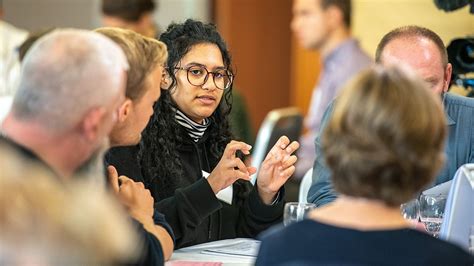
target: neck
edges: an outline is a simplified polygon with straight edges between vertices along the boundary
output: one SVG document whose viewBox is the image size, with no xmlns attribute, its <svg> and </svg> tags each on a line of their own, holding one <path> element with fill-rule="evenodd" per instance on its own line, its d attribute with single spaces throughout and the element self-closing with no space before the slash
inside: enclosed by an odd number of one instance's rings
<svg viewBox="0 0 474 266">
<path fill-rule="evenodd" d="M 338 46 L 351 37 L 350 32 L 350 30 L 344 27 L 339 27 L 333 31 L 324 43 L 320 49 L 320 52 L 323 58 L 325 58 L 337 48 Z"/>
<path fill-rule="evenodd" d="M 30 150 L 51 168 L 57 174 L 64 178 L 68 178 L 72 176 L 77 168 L 80 166 L 79 154 L 82 154 L 72 146 L 77 142 L 65 136 L 67 134 L 53 134 L 51 130 L 45 128 L 39 123 L 35 121 L 19 121 L 10 114 L 5 119 L 3 124 L 2 133 L 12 141 Z"/>
<path fill-rule="evenodd" d="M 342 195 L 335 201 L 331 204 L 312 212 L 310 217 L 315 220 L 342 227 L 352 228 L 364 230 L 370 230 L 391 229 L 408 228 L 409 224 L 401 215 L 399 206 L 389 206 L 382 202 L 381 201 L 361 198 L 356 198 Z"/>
</svg>

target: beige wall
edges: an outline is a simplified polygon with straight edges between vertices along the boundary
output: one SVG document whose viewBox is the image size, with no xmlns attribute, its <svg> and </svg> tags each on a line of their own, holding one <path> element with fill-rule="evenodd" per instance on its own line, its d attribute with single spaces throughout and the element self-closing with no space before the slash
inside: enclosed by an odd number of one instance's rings
<svg viewBox="0 0 474 266">
<path fill-rule="evenodd" d="M 353 33 L 360 41 L 363 48 L 374 58 L 376 46 L 384 34 L 396 27 L 413 24 L 424 26 L 433 30 L 441 36 L 447 46 L 450 40 L 457 37 L 463 37 L 469 34 L 474 35 L 474 15 L 469 13 L 468 7 L 453 12 L 447 13 L 436 8 L 433 0 L 353 0 Z M 299 107 L 305 113 L 307 112 L 312 90 L 319 74 L 320 66 L 317 61 L 319 58 L 316 52 L 306 52 L 293 40 L 291 50 L 291 61 L 292 65 L 291 72 L 291 87 L 290 85 L 291 104 Z"/>
<path fill-rule="evenodd" d="M 363 47 L 370 55 L 374 56 L 376 47 L 379 41 L 385 33 L 396 27 L 413 24 L 423 26 L 433 30 L 440 35 L 447 46 L 454 37 L 464 37 L 469 34 L 474 35 L 474 15 L 469 13 L 468 7 L 453 12 L 447 13 L 436 8 L 433 0 L 353 0 L 354 9 L 353 34 L 359 38 Z"/>
</svg>

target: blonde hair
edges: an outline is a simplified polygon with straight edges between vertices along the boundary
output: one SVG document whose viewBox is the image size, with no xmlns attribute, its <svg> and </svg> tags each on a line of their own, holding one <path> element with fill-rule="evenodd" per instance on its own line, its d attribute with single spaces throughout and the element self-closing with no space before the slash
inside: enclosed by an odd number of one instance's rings
<svg viewBox="0 0 474 266">
<path fill-rule="evenodd" d="M 125 53 L 130 67 L 128 73 L 127 79 L 126 96 L 133 100 L 137 100 L 146 92 L 147 88 L 146 83 L 148 75 L 158 66 L 165 64 L 168 55 L 166 45 L 162 42 L 139 34 L 131 30 L 111 27 L 105 27 L 94 30 L 106 36 L 119 45 Z"/>
<path fill-rule="evenodd" d="M 111 264 L 115 262 L 137 258 L 138 247 L 138 237 L 129 221 L 128 217 L 112 196 L 107 195 L 103 189 L 88 183 L 61 181 L 43 168 L 23 159 L 14 152 L 2 146 L 0 146 L 0 170 L 0 226 L 1 230 L 0 241 L 2 248 L 1 261 L 7 264 L 15 264 L 26 261 L 47 265 L 72 265 Z"/>
<path fill-rule="evenodd" d="M 335 189 L 344 195 L 380 200 L 391 206 L 399 205 L 411 198 L 433 179 L 444 160 L 443 146 L 446 133 L 446 124 L 440 98 L 427 89 L 423 82 L 399 69 L 378 67 L 367 70 L 359 75 L 347 85 L 338 99 L 331 119 L 323 134 L 322 146 L 327 165 L 332 170 Z"/>
</svg>

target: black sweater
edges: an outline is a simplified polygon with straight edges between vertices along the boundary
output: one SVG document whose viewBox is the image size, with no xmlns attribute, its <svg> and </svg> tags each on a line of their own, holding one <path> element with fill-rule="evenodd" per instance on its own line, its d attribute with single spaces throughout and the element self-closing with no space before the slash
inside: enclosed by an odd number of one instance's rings
<svg viewBox="0 0 474 266">
<path fill-rule="evenodd" d="M 207 138 L 207 133 L 196 144 L 185 132 L 181 131 L 181 135 L 186 141 L 176 148 L 179 155 L 185 177 L 174 181 L 174 196 L 163 198 L 162 194 L 153 179 L 158 178 L 170 178 L 168 177 L 146 177 L 137 160 L 138 146 L 126 147 L 112 149 L 107 155 L 109 162 L 117 168 L 119 174 L 128 176 L 137 181 L 142 181 L 151 192 L 155 200 L 155 209 L 164 214 L 167 221 L 173 229 L 176 241 L 176 248 L 183 247 L 216 240 L 240 237 L 254 237 L 259 233 L 282 220 L 284 202 L 280 200 L 272 206 L 266 205 L 261 201 L 256 188 L 250 182 L 239 180 L 233 184 L 233 196 L 232 205 L 218 200 L 206 179 L 202 177 L 202 171 L 211 172 L 220 160 L 211 154 L 209 148 L 211 140 Z M 279 198 L 284 198 L 282 190 Z"/>
<path fill-rule="evenodd" d="M 281 230 L 275 229 L 263 237 L 256 263 L 257 266 L 297 265 L 415 265 L 420 266 L 443 265 L 472 266 L 474 262 L 473 258 L 464 250 L 457 246 L 439 239 L 434 238 L 425 233 L 411 229 L 359 230 L 330 225 L 311 220 L 305 220 L 298 223 L 293 224 Z"/>
</svg>

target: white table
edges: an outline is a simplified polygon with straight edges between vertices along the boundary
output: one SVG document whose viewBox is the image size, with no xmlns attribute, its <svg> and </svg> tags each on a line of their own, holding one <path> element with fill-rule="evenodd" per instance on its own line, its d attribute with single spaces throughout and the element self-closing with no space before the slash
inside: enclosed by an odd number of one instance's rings
<svg viewBox="0 0 474 266">
<path fill-rule="evenodd" d="M 230 239 L 211 242 L 175 250 L 170 260 L 164 264 L 167 266 L 180 265 L 206 265 L 201 263 L 209 262 L 211 266 L 213 262 L 221 263 L 224 265 L 254 265 L 256 257 L 250 255 L 252 254 L 256 255 L 258 253 L 259 241 L 253 239 L 239 238 L 235 239 Z M 249 255 L 250 256 L 224 254 L 218 251 L 234 251 L 238 253 L 240 251 Z"/>
</svg>

